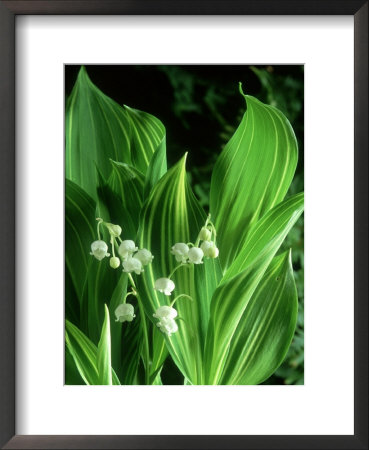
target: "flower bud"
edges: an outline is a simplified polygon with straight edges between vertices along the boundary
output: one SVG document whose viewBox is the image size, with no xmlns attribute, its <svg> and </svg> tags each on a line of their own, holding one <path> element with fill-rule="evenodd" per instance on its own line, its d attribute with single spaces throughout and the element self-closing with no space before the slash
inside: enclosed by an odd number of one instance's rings
<svg viewBox="0 0 369 450">
<path fill-rule="evenodd" d="M 121 232 L 122 232 L 122 228 L 118 225 L 113 224 L 109 223 L 105 223 L 106 227 L 107 227 L 109 232 L 113 237 L 117 237 L 120 236 Z"/>
<path fill-rule="evenodd" d="M 100 261 L 105 257 L 110 255 L 108 252 L 108 248 L 107 244 L 104 241 L 100 240 L 96 240 L 98 241 L 94 241 L 91 245 L 91 250 L 90 254 Z"/>
<path fill-rule="evenodd" d="M 186 263 L 187 262 L 189 249 L 188 245 L 184 243 L 176 243 L 171 249 L 171 253 L 176 256 L 175 257 L 178 262 Z"/>
<path fill-rule="evenodd" d="M 131 304 L 125 303 L 126 304 L 121 304 L 117 307 L 115 311 L 116 321 L 123 322 L 127 321 L 130 322 L 132 321 L 134 317 L 136 317 L 134 313 L 134 308 Z"/>
<path fill-rule="evenodd" d="M 217 258 L 219 254 L 219 249 L 213 245 L 213 246 L 209 248 L 207 256 L 211 258 Z"/>
<path fill-rule="evenodd" d="M 146 249 L 141 249 L 133 256 L 136 258 L 140 260 L 142 264 L 142 265 L 146 265 L 152 262 L 153 258 L 154 258 L 150 251 Z"/>
<path fill-rule="evenodd" d="M 211 237 L 211 232 L 208 228 L 204 227 L 201 228 L 199 235 L 200 240 L 205 241 L 210 241 Z"/>
<path fill-rule="evenodd" d="M 117 257 L 111 257 L 109 261 L 110 267 L 112 267 L 114 269 L 118 268 L 120 265 L 120 259 Z"/>
<path fill-rule="evenodd" d="M 135 243 L 131 240 L 125 240 L 123 241 L 122 241 L 119 247 L 118 252 L 122 259 L 126 259 L 131 256 L 132 256 L 133 253 L 139 249 L 135 246 Z"/>
<path fill-rule="evenodd" d="M 173 281 L 167 278 L 160 278 L 156 280 L 154 285 L 154 289 L 165 294 L 169 296 L 174 289 L 175 285 Z"/>
<path fill-rule="evenodd" d="M 178 315 L 177 311 L 173 307 L 167 306 L 166 305 L 164 306 L 159 307 L 153 315 L 153 317 L 160 319 L 165 318 L 174 319 Z"/>
<path fill-rule="evenodd" d="M 130 257 L 124 261 L 123 262 L 123 271 L 128 273 L 135 272 L 136 274 L 140 274 L 144 271 L 142 267 L 142 264 L 140 260 L 134 257 Z"/>
<path fill-rule="evenodd" d="M 188 257 L 190 262 L 196 264 L 201 264 L 203 263 L 202 259 L 204 255 L 204 253 L 202 249 L 197 247 L 193 247 L 189 250 Z"/>
<path fill-rule="evenodd" d="M 210 241 L 204 241 L 201 245 L 201 249 L 203 250 L 204 254 L 204 256 L 211 258 L 215 258 L 218 257 L 219 253 L 219 249 L 214 245 L 214 242 Z"/>
<path fill-rule="evenodd" d="M 172 333 L 174 333 L 178 331 L 178 326 L 176 322 L 172 319 L 168 318 L 162 318 L 157 324 L 157 325 L 162 332 L 170 337 Z"/>
</svg>

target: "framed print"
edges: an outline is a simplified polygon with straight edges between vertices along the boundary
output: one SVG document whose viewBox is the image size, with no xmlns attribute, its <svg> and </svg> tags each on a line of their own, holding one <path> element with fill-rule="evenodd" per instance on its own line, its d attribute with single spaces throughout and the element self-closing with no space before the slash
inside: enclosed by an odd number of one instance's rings
<svg viewBox="0 0 369 450">
<path fill-rule="evenodd" d="M 322 2 L 239 2 L 215 3 L 99 1 L 1 1 L 1 176 L 4 211 L 2 221 L 1 384 L 1 446 L 12 448 L 367 448 L 367 71 L 368 4 L 364 1 Z M 305 205 L 305 229 L 300 218 Z"/>
</svg>

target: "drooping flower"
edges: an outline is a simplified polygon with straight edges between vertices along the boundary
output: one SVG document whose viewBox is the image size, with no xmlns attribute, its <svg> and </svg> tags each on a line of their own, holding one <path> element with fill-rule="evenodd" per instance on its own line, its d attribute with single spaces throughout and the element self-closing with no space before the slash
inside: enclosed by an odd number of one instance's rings
<svg viewBox="0 0 369 450">
<path fill-rule="evenodd" d="M 133 256 L 136 258 L 140 260 L 142 264 L 142 265 L 146 265 L 152 262 L 153 258 L 154 258 L 150 251 L 146 249 L 141 249 Z"/>
<path fill-rule="evenodd" d="M 114 237 L 119 237 L 122 231 L 122 228 L 118 225 L 109 223 L 105 223 L 106 227 L 107 227 L 110 234 Z"/>
<path fill-rule="evenodd" d="M 188 255 L 189 261 L 195 264 L 201 264 L 203 263 L 202 259 L 204 255 L 204 253 L 202 249 L 197 247 L 192 247 L 189 251 Z"/>
<path fill-rule="evenodd" d="M 91 245 L 91 250 L 90 254 L 100 261 L 105 257 L 110 255 L 108 252 L 108 246 L 105 242 L 101 240 L 96 240 L 98 241 L 94 241 Z"/>
<path fill-rule="evenodd" d="M 169 318 L 161 318 L 157 325 L 162 332 L 170 337 L 172 334 L 178 331 L 178 326 L 176 322 L 173 319 Z"/>
<path fill-rule="evenodd" d="M 200 240 L 205 241 L 210 241 L 211 237 L 211 231 L 206 227 L 202 227 L 202 229 L 200 231 L 199 236 Z"/>
<path fill-rule="evenodd" d="M 178 316 L 177 310 L 170 306 L 164 305 L 166 306 L 163 306 L 159 307 L 153 315 L 153 317 L 160 319 L 165 318 L 173 319 Z"/>
<path fill-rule="evenodd" d="M 203 251 L 204 255 L 205 256 L 211 258 L 216 258 L 219 254 L 219 250 L 215 245 L 213 241 L 204 241 L 200 246 Z"/>
<path fill-rule="evenodd" d="M 131 255 L 139 249 L 135 246 L 135 245 L 134 241 L 130 240 L 126 240 L 122 241 L 119 247 L 118 252 L 122 259 L 126 259 L 131 256 L 133 256 Z"/>
<path fill-rule="evenodd" d="M 183 243 L 176 243 L 171 249 L 171 253 L 176 256 L 175 257 L 178 262 L 186 263 L 188 258 L 189 248 L 187 244 Z"/>
<path fill-rule="evenodd" d="M 120 265 L 120 260 L 119 258 L 114 256 L 115 257 L 111 257 L 109 261 L 110 267 L 112 267 L 114 269 L 118 268 Z"/>
<path fill-rule="evenodd" d="M 135 316 L 134 312 L 134 308 L 131 304 L 125 303 L 124 304 L 120 304 L 116 309 L 115 311 L 116 321 L 123 322 L 128 321 L 126 322 L 131 322 Z"/>
<path fill-rule="evenodd" d="M 174 283 L 171 279 L 167 278 L 160 278 L 155 281 L 154 288 L 160 292 L 164 293 L 164 294 L 169 296 L 174 289 L 175 288 L 175 284 Z"/>
<path fill-rule="evenodd" d="M 130 257 L 123 261 L 123 271 L 128 273 L 135 272 L 136 274 L 140 274 L 145 270 L 142 268 L 142 264 L 140 260 L 134 257 Z"/>
</svg>

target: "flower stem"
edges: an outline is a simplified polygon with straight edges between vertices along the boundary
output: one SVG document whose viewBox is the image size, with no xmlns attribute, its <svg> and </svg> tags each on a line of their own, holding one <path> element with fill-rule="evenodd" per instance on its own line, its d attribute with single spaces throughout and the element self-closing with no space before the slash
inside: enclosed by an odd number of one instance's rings
<svg viewBox="0 0 369 450">
<path fill-rule="evenodd" d="M 101 240 L 100 229 L 99 229 L 102 222 L 103 224 L 103 219 L 99 218 L 96 218 L 96 219 L 98 222 L 97 226 L 97 230 L 98 240 Z"/>
<path fill-rule="evenodd" d="M 173 306 L 178 299 L 182 297 L 184 297 L 189 298 L 192 302 L 193 300 L 194 299 L 190 296 L 186 294 L 181 294 L 176 297 L 175 298 L 171 303 L 170 306 L 173 307 Z"/>
<path fill-rule="evenodd" d="M 137 299 L 140 312 L 142 329 L 144 340 L 144 346 L 143 353 L 145 369 L 145 381 L 146 385 L 150 385 L 150 373 L 149 364 L 150 360 L 149 347 L 149 342 L 148 338 L 147 325 L 144 308 L 139 294 L 136 288 L 136 286 L 131 273 L 128 273 L 128 277 L 130 281 L 132 287 L 136 294 Z"/>
<path fill-rule="evenodd" d="M 178 269 L 183 266 L 189 267 L 189 265 L 185 263 L 180 263 L 179 265 L 175 267 L 169 275 L 168 278 L 171 279 L 171 278 L 177 269 Z"/>
</svg>

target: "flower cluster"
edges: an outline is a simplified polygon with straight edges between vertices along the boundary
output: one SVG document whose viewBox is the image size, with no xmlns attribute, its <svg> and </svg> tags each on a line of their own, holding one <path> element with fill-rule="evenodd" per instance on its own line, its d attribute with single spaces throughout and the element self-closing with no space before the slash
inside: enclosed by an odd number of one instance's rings
<svg viewBox="0 0 369 450">
<path fill-rule="evenodd" d="M 91 245 L 91 252 L 90 254 L 100 261 L 104 258 L 110 256 L 108 252 L 108 245 L 100 238 L 100 225 L 104 225 L 110 234 L 110 241 L 112 248 L 112 256 L 109 261 L 110 266 L 114 269 L 120 267 L 122 261 L 123 271 L 127 273 L 132 273 L 141 274 L 144 270 L 142 267 L 152 262 L 153 256 L 149 250 L 145 249 L 138 249 L 133 240 L 122 240 L 120 236 L 122 232 L 122 228 L 118 225 L 105 222 L 101 219 L 97 218 L 98 223 L 97 228 L 98 240 L 93 242 Z M 115 248 L 116 246 L 119 257 L 115 255 Z M 118 239 L 120 243 L 119 248 L 116 239 Z"/>
<path fill-rule="evenodd" d="M 178 313 L 173 307 L 164 305 L 158 308 L 152 316 L 160 320 L 156 324 L 162 332 L 170 337 L 174 333 L 178 331 L 178 326 L 174 319 L 177 317 Z"/>
<path fill-rule="evenodd" d="M 175 283 L 170 278 L 178 268 L 184 265 L 195 264 L 203 264 L 203 257 L 212 258 L 217 258 L 219 254 L 219 250 L 216 246 L 216 231 L 214 226 L 210 219 L 209 215 L 204 226 L 200 230 L 195 244 L 179 242 L 173 245 L 171 249 L 171 254 L 175 256 L 176 261 L 180 263 L 171 273 L 168 277 L 163 277 L 156 280 L 154 284 L 154 289 L 169 296 L 175 288 Z M 171 306 L 163 306 L 159 307 L 153 316 L 159 319 L 157 325 L 161 331 L 169 336 L 179 330 L 174 318 L 177 316 L 177 312 L 172 306 L 177 299 L 183 296 L 190 297 L 182 293 L 172 302 Z M 214 240 L 211 239 L 214 235 Z"/>
</svg>

